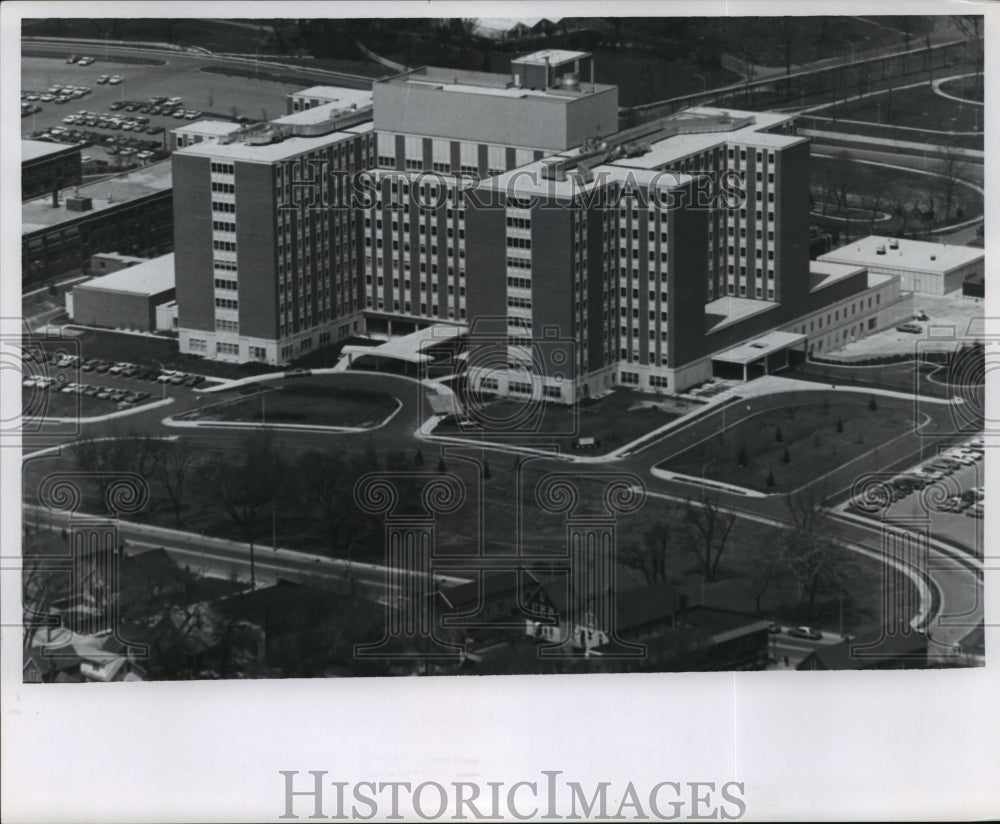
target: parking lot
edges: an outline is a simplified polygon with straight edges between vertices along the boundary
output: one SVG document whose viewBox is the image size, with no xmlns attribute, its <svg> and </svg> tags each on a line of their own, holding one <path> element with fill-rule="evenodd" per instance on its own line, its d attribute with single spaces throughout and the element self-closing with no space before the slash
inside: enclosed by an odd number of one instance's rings
<svg viewBox="0 0 1000 824">
<path fill-rule="evenodd" d="M 48 417 L 95 417 L 133 408 L 200 387 L 212 384 L 203 376 L 171 370 L 148 369 L 134 364 L 63 356 L 52 350 L 45 355 L 46 364 L 39 364 L 23 378 L 22 401 L 26 413 Z"/>
<path fill-rule="evenodd" d="M 874 500 L 867 502 L 859 496 L 845 504 L 846 511 L 874 517 L 884 517 L 885 521 L 923 519 L 930 521 L 930 536 L 958 544 L 981 554 L 983 548 L 984 488 L 984 445 L 982 439 L 974 438 L 959 446 L 930 457 L 908 471 L 890 479 L 887 485 L 893 500 L 884 510 Z M 934 488 L 924 490 L 933 483 Z"/>
<path fill-rule="evenodd" d="M 185 59 L 166 57 L 154 64 L 120 62 L 92 54 L 96 62 L 86 66 L 67 62 L 65 57 L 23 57 L 21 91 L 40 97 L 37 101 L 21 100 L 41 109 L 21 119 L 22 137 L 44 132 L 51 128 L 67 128 L 62 119 L 83 110 L 108 118 L 114 111 L 111 106 L 133 101 L 144 104 L 152 99 L 181 97 L 180 108 L 188 112 L 199 112 L 200 116 L 227 119 L 245 117 L 251 120 L 280 116 L 286 112 L 285 96 L 291 92 L 308 84 L 286 84 L 202 72 L 200 65 L 189 57 Z M 190 121 L 185 118 L 175 118 L 172 111 L 140 115 L 149 118 L 143 129 L 162 128 L 164 132 L 151 136 L 143 135 L 143 139 L 155 140 L 159 148 L 169 147 L 169 131 Z M 62 103 L 41 100 L 41 95 L 56 87 L 88 87 L 90 92 Z M 108 146 L 96 144 L 83 149 L 83 155 L 118 166 L 118 156 L 108 153 Z M 134 136 L 120 130 L 104 129 L 84 125 L 84 129 L 108 136 Z M 98 83 L 99 76 L 122 77 L 121 84 Z M 120 117 L 136 113 L 119 110 Z"/>
</svg>

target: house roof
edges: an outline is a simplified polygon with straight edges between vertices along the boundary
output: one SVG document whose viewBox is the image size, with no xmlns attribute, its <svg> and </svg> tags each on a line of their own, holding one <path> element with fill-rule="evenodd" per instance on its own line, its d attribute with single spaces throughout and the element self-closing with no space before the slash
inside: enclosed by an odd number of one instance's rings
<svg viewBox="0 0 1000 824">
<path fill-rule="evenodd" d="M 349 585 L 345 582 L 331 583 L 330 589 L 320 589 L 281 579 L 275 585 L 243 593 L 217 601 L 215 605 L 220 612 L 231 619 L 248 621 L 271 633 L 295 632 L 315 626 L 316 622 L 337 607 L 337 601 L 349 592 Z"/>
</svg>

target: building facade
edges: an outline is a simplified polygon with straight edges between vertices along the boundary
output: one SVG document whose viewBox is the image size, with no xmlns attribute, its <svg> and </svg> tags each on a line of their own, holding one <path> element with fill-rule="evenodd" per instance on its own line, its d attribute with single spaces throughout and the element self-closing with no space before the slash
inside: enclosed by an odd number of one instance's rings
<svg viewBox="0 0 1000 824">
<path fill-rule="evenodd" d="M 899 304 L 885 281 L 870 282 L 864 268 L 834 270 L 809 261 L 808 190 L 809 141 L 795 134 L 792 116 L 697 107 L 619 132 L 617 87 L 595 83 L 593 59 L 589 53 L 549 49 L 513 60 L 509 75 L 424 67 L 376 81 L 370 93 L 321 86 L 290 95 L 286 117 L 181 148 L 174 155 L 180 349 L 207 357 L 283 364 L 310 350 L 362 332 L 390 337 L 449 324 L 467 336 L 466 373 L 473 389 L 569 402 L 622 386 L 674 393 L 709 377 L 727 362 L 724 353 L 774 329 L 790 333 L 767 342 L 805 354 L 796 335 L 815 336 L 825 306 L 854 301 L 848 335 L 866 334 L 896 320 L 883 304 L 875 311 L 869 298 Z M 842 330 L 826 326 L 820 345 L 828 349 Z M 775 351 L 764 366 L 787 362 L 789 352 Z"/>
<path fill-rule="evenodd" d="M 182 352 L 236 362 L 255 361 L 277 364 L 360 331 L 361 213 L 355 209 L 332 205 L 328 198 L 338 175 L 349 176 L 371 166 L 374 144 L 369 113 L 331 103 L 280 118 L 261 130 L 188 146 L 174 154 L 174 182 L 178 204 L 175 210 L 179 347 Z"/>
</svg>

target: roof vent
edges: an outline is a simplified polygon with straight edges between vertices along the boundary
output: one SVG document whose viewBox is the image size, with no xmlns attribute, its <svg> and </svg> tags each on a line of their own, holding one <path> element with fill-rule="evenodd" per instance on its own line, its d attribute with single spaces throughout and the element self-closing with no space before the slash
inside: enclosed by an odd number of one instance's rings
<svg viewBox="0 0 1000 824">
<path fill-rule="evenodd" d="M 92 198 L 84 196 L 74 195 L 66 198 L 65 202 L 65 206 L 68 211 L 82 212 L 92 210 Z"/>
<path fill-rule="evenodd" d="M 876 254 L 879 255 L 885 255 L 886 253 L 886 249 L 885 245 L 879 245 L 876 249 Z"/>
</svg>

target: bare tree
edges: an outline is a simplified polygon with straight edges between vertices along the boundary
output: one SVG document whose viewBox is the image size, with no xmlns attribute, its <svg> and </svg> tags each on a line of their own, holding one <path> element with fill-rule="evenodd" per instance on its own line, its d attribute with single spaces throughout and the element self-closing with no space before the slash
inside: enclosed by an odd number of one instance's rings
<svg viewBox="0 0 1000 824">
<path fill-rule="evenodd" d="M 203 467 L 200 478 L 203 491 L 223 508 L 248 544 L 252 588 L 256 588 L 255 545 L 260 527 L 260 516 L 272 506 L 284 488 L 287 474 L 283 460 L 273 446 L 269 432 L 255 432 L 243 441 L 241 458 L 234 464 L 212 462 Z"/>
<path fill-rule="evenodd" d="M 185 486 L 191 475 L 196 461 L 196 454 L 189 444 L 183 441 L 167 444 L 162 452 L 160 459 L 154 468 L 154 475 L 163 487 L 167 494 L 172 508 L 175 520 L 178 526 L 183 524 L 182 514 L 183 510 Z"/>
<path fill-rule="evenodd" d="M 880 210 L 885 194 L 885 184 L 880 178 L 876 177 L 869 192 L 864 198 L 865 207 L 869 214 L 869 234 L 874 234 L 875 230 L 875 224 L 880 214 Z"/>
<path fill-rule="evenodd" d="M 741 583 L 741 587 L 755 602 L 755 614 L 761 615 L 763 598 L 788 574 L 786 537 L 785 530 L 778 528 L 766 530 L 754 544 L 754 562 Z"/>
<path fill-rule="evenodd" d="M 736 519 L 735 511 L 721 505 L 718 498 L 704 493 L 698 502 L 693 502 L 689 498 L 686 504 L 685 515 L 685 522 L 693 527 L 694 533 L 691 540 L 684 542 L 698 559 L 706 581 L 715 581 L 721 560 L 728 545 L 728 540 Z"/>
<path fill-rule="evenodd" d="M 351 472 L 343 456 L 334 452 L 317 452 L 304 453 L 296 465 L 297 489 L 300 502 L 311 512 L 318 514 L 326 527 L 328 547 L 332 553 L 350 555 L 361 534 L 357 524 L 359 513 L 353 503 L 352 488 L 356 474 Z"/>
<path fill-rule="evenodd" d="M 944 202 L 944 218 L 946 222 L 952 215 L 952 208 L 957 188 L 961 183 L 968 166 L 963 157 L 954 146 L 948 146 L 943 149 L 942 160 L 942 169 L 943 177 L 939 178 Z"/>
<path fill-rule="evenodd" d="M 951 18 L 952 25 L 968 40 L 968 48 L 972 53 L 976 74 L 975 81 L 977 85 L 977 90 L 982 94 L 983 82 L 984 49 L 982 35 L 980 34 L 983 21 L 982 15 L 956 15 Z"/>
<path fill-rule="evenodd" d="M 644 533 L 642 545 L 628 544 L 622 548 L 621 560 L 625 565 L 638 570 L 649 584 L 667 581 L 667 559 L 672 545 L 671 538 L 677 531 L 678 526 L 659 521 L 653 525 Z"/>
</svg>

